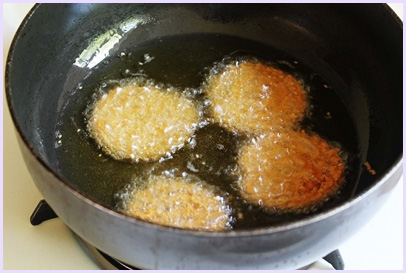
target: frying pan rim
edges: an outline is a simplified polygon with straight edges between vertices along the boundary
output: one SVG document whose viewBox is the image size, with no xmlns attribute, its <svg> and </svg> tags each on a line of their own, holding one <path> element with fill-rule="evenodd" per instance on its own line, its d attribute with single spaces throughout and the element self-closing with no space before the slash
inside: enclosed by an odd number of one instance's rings
<svg viewBox="0 0 406 273">
<path fill-rule="evenodd" d="M 7 103 L 12 120 L 17 132 L 23 143 L 40 164 L 53 178 L 62 183 L 63 187 L 77 198 L 103 212 L 115 217 L 119 220 L 128 222 L 148 228 L 154 229 L 161 232 L 183 233 L 182 235 L 205 237 L 239 237 L 261 235 L 282 232 L 319 222 L 343 211 L 353 206 L 371 194 L 384 183 L 400 168 L 403 163 L 403 153 L 401 153 L 394 163 L 380 179 L 376 181 L 374 185 L 353 199 L 347 201 L 340 205 L 325 212 L 317 214 L 308 218 L 289 223 L 276 226 L 265 227 L 249 230 L 238 230 L 214 232 L 207 231 L 191 230 L 161 225 L 127 216 L 105 207 L 85 196 L 71 186 L 44 161 L 34 150 L 17 121 L 11 101 L 11 97 L 12 89 L 9 81 L 11 77 L 10 74 L 10 69 L 12 65 L 13 57 L 16 44 L 21 37 L 21 33 L 30 18 L 41 4 L 37 2 L 28 13 L 23 20 L 16 32 L 11 43 L 6 62 L 5 73 L 5 87 Z M 382 4 L 390 13 L 403 29 L 403 23 L 399 18 L 390 8 L 387 4 Z"/>
</svg>

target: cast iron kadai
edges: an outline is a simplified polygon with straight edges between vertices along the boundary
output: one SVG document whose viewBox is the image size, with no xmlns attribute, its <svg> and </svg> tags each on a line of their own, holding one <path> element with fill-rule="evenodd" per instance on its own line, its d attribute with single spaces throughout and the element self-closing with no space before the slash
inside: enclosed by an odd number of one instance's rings
<svg viewBox="0 0 406 273">
<path fill-rule="evenodd" d="M 6 68 L 6 92 L 8 105 L 17 131 L 17 137 L 25 162 L 41 194 L 64 223 L 82 238 L 108 255 L 135 267 L 147 269 L 293 269 L 302 267 L 330 253 L 366 223 L 382 205 L 401 176 L 402 154 L 402 23 L 387 5 L 381 4 L 38 4 L 30 11 L 16 33 L 8 56 Z M 359 143 L 357 154 L 359 171 L 356 175 L 357 186 L 348 198 L 332 205 L 314 215 L 275 226 L 227 232 L 214 232 L 192 231 L 160 226 L 124 216 L 116 212 L 95 197 L 100 194 L 78 188 L 75 182 L 64 178 L 59 171 L 55 148 L 55 131 L 57 120 L 70 93 L 104 61 L 115 58 L 123 51 L 127 53 L 150 42 L 162 40 L 162 53 L 166 48 L 168 60 L 173 61 L 174 73 L 184 72 L 183 79 L 173 84 L 194 85 L 202 79 L 200 62 L 202 66 L 219 60 L 220 53 L 226 55 L 239 50 L 243 43 L 259 45 L 243 49 L 262 58 L 291 58 L 328 83 L 336 91 L 340 101 L 350 113 Z M 227 38 L 242 43 L 226 44 L 228 52 L 221 52 L 221 43 L 214 44 L 198 55 L 191 46 L 190 51 L 180 52 L 173 48 L 165 47 L 165 42 L 172 37 L 194 37 L 201 41 L 214 36 L 220 41 Z M 96 51 L 89 55 L 83 53 L 97 39 L 104 45 L 109 41 L 113 44 L 106 52 Z M 361 166 L 362 162 L 369 162 L 376 172 L 373 176 Z M 164 61 L 157 59 L 153 61 L 169 73 Z M 262 46 L 269 48 L 269 53 L 256 50 Z M 113 29 L 112 35 L 101 36 Z M 119 24 L 124 27 L 118 32 Z"/>
</svg>

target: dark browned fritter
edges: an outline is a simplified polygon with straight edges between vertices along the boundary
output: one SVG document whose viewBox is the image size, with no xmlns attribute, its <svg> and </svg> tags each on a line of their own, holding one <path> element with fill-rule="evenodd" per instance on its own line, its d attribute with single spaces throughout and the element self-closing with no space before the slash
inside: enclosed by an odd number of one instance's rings
<svg viewBox="0 0 406 273">
<path fill-rule="evenodd" d="M 243 172 L 239 183 L 243 196 L 252 202 L 266 207 L 292 211 L 304 207 L 322 202 L 333 194 L 340 186 L 343 181 L 343 176 L 345 165 L 339 154 L 340 150 L 331 146 L 323 139 L 315 135 L 311 136 L 302 131 L 287 130 L 279 132 L 271 132 L 261 137 L 242 147 L 240 151 L 238 162 Z"/>
</svg>

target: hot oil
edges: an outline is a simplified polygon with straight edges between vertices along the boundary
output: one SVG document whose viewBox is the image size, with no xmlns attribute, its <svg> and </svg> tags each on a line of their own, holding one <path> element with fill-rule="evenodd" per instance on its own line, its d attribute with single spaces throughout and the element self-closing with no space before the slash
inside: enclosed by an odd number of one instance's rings
<svg viewBox="0 0 406 273">
<path fill-rule="evenodd" d="M 319 75 L 298 61 L 266 45 L 236 37 L 204 34 L 166 37 L 143 43 L 119 52 L 98 65 L 89 77 L 82 82 L 72 94 L 61 113 L 56 130 L 55 142 L 60 173 L 75 188 L 89 198 L 111 209 L 121 209 L 122 197 L 127 194 L 134 177 L 141 178 L 151 174 L 169 173 L 176 176 L 188 174 L 197 176 L 208 183 L 215 186 L 227 199 L 233 211 L 233 229 L 245 229 L 277 225 L 307 217 L 313 214 L 333 207 L 349 197 L 356 184 L 360 169 L 358 157 L 358 138 L 350 115 L 334 89 Z M 248 137 L 227 130 L 212 122 L 208 113 L 209 102 L 202 91 L 202 84 L 209 73 L 213 73 L 213 66 L 238 58 L 255 58 L 291 74 L 302 82 L 308 94 L 310 109 L 300 125 L 306 131 L 317 134 L 335 146 L 339 146 L 346 161 L 346 172 L 344 186 L 320 208 L 290 213 L 282 213 L 269 209 L 265 210 L 257 205 L 246 202 L 241 196 L 235 183 L 238 179 L 237 155 L 240 147 Z M 195 102 L 202 116 L 196 134 L 181 149 L 156 161 L 146 161 L 116 160 L 104 153 L 86 131 L 87 121 L 91 106 L 101 95 L 119 84 L 120 80 L 141 76 L 163 86 L 171 86 L 184 92 L 187 97 Z"/>
</svg>

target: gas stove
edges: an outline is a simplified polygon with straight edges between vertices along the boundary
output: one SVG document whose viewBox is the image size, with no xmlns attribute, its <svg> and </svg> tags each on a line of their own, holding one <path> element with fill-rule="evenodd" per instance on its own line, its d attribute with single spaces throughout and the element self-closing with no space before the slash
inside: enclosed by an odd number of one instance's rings
<svg viewBox="0 0 406 273">
<path fill-rule="evenodd" d="M 3 169 L 4 173 L 3 178 L 3 269 L 31 269 L 40 270 L 51 269 L 82 270 L 101 269 L 109 267 L 100 263 L 91 252 L 99 252 L 78 237 L 58 218 L 46 221 L 37 226 L 30 225 L 29 219 L 39 200 L 43 199 L 27 170 L 18 148 L 14 129 L 5 100 L 3 90 L 3 124 Z M 376 270 L 403 269 L 403 248 L 404 244 L 403 235 L 403 176 L 392 193 L 389 199 L 371 221 L 355 235 L 341 245 L 339 250 L 344 261 L 346 270 Z M 18 26 L 33 4 L 11 3 L 2 5 L 3 11 L 3 69 L 11 41 Z M 308 266 L 308 270 L 334 270 L 332 266 L 320 257 L 320 260 Z M 403 19 L 403 4 L 389 4 L 399 16 Z"/>
</svg>

